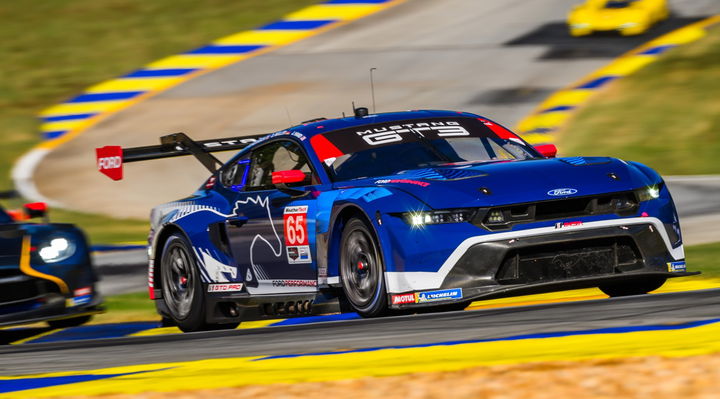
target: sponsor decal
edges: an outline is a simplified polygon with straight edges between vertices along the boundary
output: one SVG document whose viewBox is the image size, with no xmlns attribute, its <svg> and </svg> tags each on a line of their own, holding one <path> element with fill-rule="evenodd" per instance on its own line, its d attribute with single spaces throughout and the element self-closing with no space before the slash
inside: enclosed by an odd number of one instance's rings
<svg viewBox="0 0 720 399">
<path fill-rule="evenodd" d="M 121 180 L 123 177 L 123 173 L 122 146 L 106 146 L 101 148 L 96 148 L 96 157 L 98 170 L 113 180 Z"/>
<path fill-rule="evenodd" d="M 317 287 L 317 280 L 272 280 L 273 287 Z"/>
<path fill-rule="evenodd" d="M 576 194 L 579 190 L 572 188 L 556 188 L 558 189 L 554 189 L 547 192 L 547 195 L 552 196 L 563 196 Z"/>
<path fill-rule="evenodd" d="M 74 296 L 81 296 L 90 295 L 92 292 L 92 287 L 88 287 L 90 286 L 87 287 L 79 288 L 73 291 Z"/>
<path fill-rule="evenodd" d="M 430 185 L 430 184 L 431 183 L 414 180 L 404 179 L 381 179 L 383 180 L 379 180 L 375 181 L 375 184 L 383 184 L 400 183 L 417 185 L 422 187 L 426 187 Z"/>
<path fill-rule="evenodd" d="M 71 306 L 76 306 L 88 303 L 91 301 L 91 295 L 85 295 L 81 296 L 77 296 L 71 299 Z"/>
<path fill-rule="evenodd" d="M 416 298 L 414 293 L 407 293 L 409 294 L 392 295 L 391 300 L 392 304 L 395 305 L 400 304 L 415 303 Z"/>
<path fill-rule="evenodd" d="M 290 206 L 285 208 L 283 213 L 284 235 L 287 257 L 288 264 L 303 264 L 312 263 L 312 259 L 310 249 L 307 231 L 307 219 L 308 205 L 301 206 Z"/>
<path fill-rule="evenodd" d="M 205 188 L 208 189 L 212 189 L 214 186 L 216 181 L 216 177 L 215 176 L 211 176 L 206 182 L 205 184 Z"/>
<path fill-rule="evenodd" d="M 580 226 L 583 225 L 583 221 L 573 221 L 571 222 L 561 222 L 555 223 L 555 229 L 559 229 L 563 228 Z"/>
<path fill-rule="evenodd" d="M 228 292 L 241 291 L 243 287 L 243 283 L 229 283 L 225 284 L 209 284 L 208 287 L 207 292 Z"/>
<path fill-rule="evenodd" d="M 202 143 L 205 148 L 216 148 L 226 146 L 232 146 L 240 144 L 251 144 L 257 141 L 256 139 L 252 138 L 238 138 L 236 139 L 229 139 L 213 141 Z"/>
<path fill-rule="evenodd" d="M 423 292 L 415 293 L 415 303 L 423 303 L 441 301 L 456 299 L 460 299 L 463 297 L 461 288 L 454 289 L 450 289 L 433 291 L 427 291 Z"/>
<path fill-rule="evenodd" d="M 253 276 L 250 269 L 248 268 L 246 273 L 245 280 L 247 281 L 251 281 L 253 280 Z"/>
<path fill-rule="evenodd" d="M 667 262 L 668 272 L 685 272 L 686 270 L 686 262 L 684 261 L 677 261 L 675 262 Z"/>
</svg>

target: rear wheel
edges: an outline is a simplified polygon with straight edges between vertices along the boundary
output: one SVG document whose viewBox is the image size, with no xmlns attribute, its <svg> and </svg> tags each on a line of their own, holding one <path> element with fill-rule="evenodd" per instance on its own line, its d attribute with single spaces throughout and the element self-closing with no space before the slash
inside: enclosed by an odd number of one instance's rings
<svg viewBox="0 0 720 399">
<path fill-rule="evenodd" d="M 171 320 L 184 332 L 232 328 L 236 327 L 238 323 L 215 325 L 206 323 L 205 299 L 203 295 L 202 284 L 195 260 L 184 237 L 179 234 L 173 234 L 166 242 L 162 253 L 161 268 L 163 298 Z"/>
<path fill-rule="evenodd" d="M 340 270 L 345 297 L 353 309 L 363 317 L 375 317 L 387 313 L 387 297 L 384 276 L 384 266 L 375 236 L 363 220 L 356 218 L 351 218 L 343 230 L 341 241 Z"/>
<path fill-rule="evenodd" d="M 636 281 L 631 281 L 608 284 L 599 286 L 599 289 L 604 293 L 611 297 L 617 297 L 646 294 L 659 288 L 665 283 L 666 278 L 651 278 L 653 279 L 648 279 Z"/>
</svg>

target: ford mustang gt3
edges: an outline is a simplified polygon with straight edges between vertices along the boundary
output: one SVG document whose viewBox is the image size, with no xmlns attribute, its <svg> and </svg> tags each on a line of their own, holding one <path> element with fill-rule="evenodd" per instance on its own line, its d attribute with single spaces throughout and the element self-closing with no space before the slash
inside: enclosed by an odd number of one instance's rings
<svg viewBox="0 0 720 399">
<path fill-rule="evenodd" d="M 446 111 L 418 111 L 372 114 L 359 107 L 352 117 L 314 120 L 267 135 L 196 141 L 181 133 L 162 136 L 160 145 L 132 148 L 109 146 L 97 149 L 98 170 L 114 179 L 121 179 L 125 163 L 192 154 L 210 171 L 207 179 L 188 197 L 158 206 L 151 212 L 149 290 L 161 315 L 185 331 L 233 327 L 245 319 L 309 313 L 336 297 L 343 308 L 370 317 L 396 312 L 414 312 L 426 309 L 464 309 L 472 300 L 597 286 L 610 296 L 642 294 L 658 289 L 669 277 L 687 276 L 679 222 L 673 201 L 661 176 L 643 164 L 606 157 L 578 157 L 556 158 L 554 145 L 534 147 L 498 123 L 471 113 Z M 211 153 L 228 150 L 240 150 L 224 164 Z"/>
</svg>

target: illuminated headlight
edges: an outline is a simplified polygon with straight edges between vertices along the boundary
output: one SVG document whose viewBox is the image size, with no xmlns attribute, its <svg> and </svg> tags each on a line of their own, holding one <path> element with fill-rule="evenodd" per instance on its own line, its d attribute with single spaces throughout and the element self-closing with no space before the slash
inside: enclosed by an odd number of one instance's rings
<svg viewBox="0 0 720 399">
<path fill-rule="evenodd" d="M 661 189 L 661 185 L 652 185 L 636 190 L 635 193 L 639 201 L 642 202 L 651 200 L 659 198 Z"/>
<path fill-rule="evenodd" d="M 499 210 L 492 210 L 488 215 L 486 219 L 487 223 L 494 223 L 492 224 L 498 223 L 502 223 L 505 221 L 503 212 Z"/>
<path fill-rule="evenodd" d="M 455 209 L 453 210 L 446 210 L 423 212 L 409 212 L 403 214 L 404 220 L 409 224 L 416 227 L 432 224 L 438 224 L 461 223 L 470 221 L 475 211 L 468 209 Z"/>
<path fill-rule="evenodd" d="M 44 262 L 49 263 L 53 263 L 65 260 L 72 256 L 75 252 L 76 248 L 75 244 L 64 237 L 52 238 L 48 243 L 43 244 L 38 250 L 38 253 Z"/>
</svg>

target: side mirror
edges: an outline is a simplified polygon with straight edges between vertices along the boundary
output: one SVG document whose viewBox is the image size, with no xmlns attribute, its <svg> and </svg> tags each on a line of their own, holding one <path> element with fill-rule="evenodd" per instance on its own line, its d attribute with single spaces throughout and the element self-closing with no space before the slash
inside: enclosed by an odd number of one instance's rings
<svg viewBox="0 0 720 399">
<path fill-rule="evenodd" d="M 46 217 L 48 208 L 46 203 L 42 202 L 36 202 L 34 203 L 28 203 L 23 206 L 23 210 L 28 219 L 32 218 L 41 217 Z"/>
<path fill-rule="evenodd" d="M 308 193 L 304 190 L 288 187 L 287 184 L 298 183 L 305 181 L 307 177 L 304 172 L 297 170 L 287 170 L 283 171 L 272 172 L 272 183 L 276 186 L 279 191 L 294 197 L 301 196 Z"/>
<path fill-rule="evenodd" d="M 555 145 L 553 144 L 542 144 L 544 145 L 540 145 L 534 146 L 534 149 L 538 151 L 543 157 L 548 158 L 555 158 L 557 154 L 557 149 Z"/>
<path fill-rule="evenodd" d="M 278 184 L 283 184 L 298 183 L 304 181 L 306 177 L 305 173 L 299 170 L 287 170 L 283 171 L 272 172 L 272 183 L 277 185 Z"/>
</svg>

